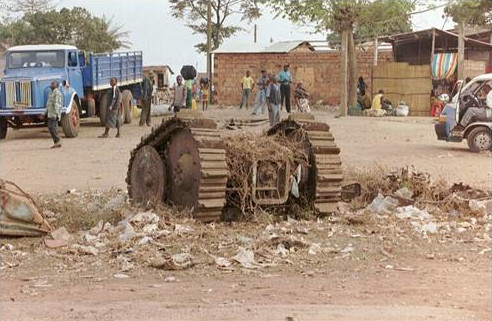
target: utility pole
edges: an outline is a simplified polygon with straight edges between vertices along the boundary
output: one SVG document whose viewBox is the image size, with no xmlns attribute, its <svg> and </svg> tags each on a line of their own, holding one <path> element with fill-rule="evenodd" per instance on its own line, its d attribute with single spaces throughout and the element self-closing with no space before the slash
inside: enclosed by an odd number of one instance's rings
<svg viewBox="0 0 492 321">
<path fill-rule="evenodd" d="M 257 24 L 255 24 L 254 27 L 254 44 L 258 43 L 257 42 Z"/>
<path fill-rule="evenodd" d="M 465 49 L 464 28 L 464 23 L 459 21 L 458 26 L 458 79 L 464 79 L 464 69 L 465 53 Z"/>
<path fill-rule="evenodd" d="M 213 85 L 212 78 L 212 57 L 211 50 L 212 52 L 211 37 L 212 28 L 211 21 L 211 0 L 207 1 L 207 58 L 206 56 L 207 62 L 207 77 L 209 81 L 209 104 L 213 104 L 213 100 L 212 85 Z"/>
<path fill-rule="evenodd" d="M 340 85 L 341 89 L 340 90 L 340 116 L 347 116 L 348 110 L 348 87 L 349 83 L 348 68 L 348 40 L 349 42 L 348 35 L 349 30 L 343 28 L 341 35 L 341 71 L 340 76 L 341 74 Z"/>
</svg>

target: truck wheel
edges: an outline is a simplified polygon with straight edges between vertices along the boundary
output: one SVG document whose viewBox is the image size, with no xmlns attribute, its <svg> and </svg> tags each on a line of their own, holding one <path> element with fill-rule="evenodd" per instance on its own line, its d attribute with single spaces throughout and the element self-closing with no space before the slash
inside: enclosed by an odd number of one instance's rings
<svg viewBox="0 0 492 321">
<path fill-rule="evenodd" d="M 4 118 L 6 117 L 0 117 L 0 139 L 5 139 L 5 138 L 7 134 L 7 127 L 8 129 L 7 120 Z"/>
<path fill-rule="evenodd" d="M 106 121 L 108 105 L 108 100 L 107 102 L 108 97 L 108 93 L 107 92 L 102 95 L 101 95 L 99 103 L 99 113 L 100 123 L 104 126 L 106 125 Z"/>
<path fill-rule="evenodd" d="M 476 152 L 491 150 L 492 148 L 492 133 L 490 129 L 486 127 L 481 126 L 476 128 L 475 128 L 470 131 L 467 137 L 467 142 L 469 147 L 471 151 Z"/>
<path fill-rule="evenodd" d="M 91 98 L 87 100 L 87 116 L 90 117 L 94 117 L 96 114 L 96 104 L 94 99 L 92 98 Z"/>
<path fill-rule="evenodd" d="M 124 90 L 122 94 L 122 103 L 124 123 L 129 125 L 132 121 L 132 102 L 133 98 L 132 94 L 130 90 Z"/>
<path fill-rule="evenodd" d="M 69 113 L 67 114 L 63 114 L 61 119 L 61 123 L 63 131 L 66 137 L 69 138 L 77 137 L 80 126 L 80 117 L 78 105 L 75 101 L 72 101 L 71 109 Z"/>
</svg>

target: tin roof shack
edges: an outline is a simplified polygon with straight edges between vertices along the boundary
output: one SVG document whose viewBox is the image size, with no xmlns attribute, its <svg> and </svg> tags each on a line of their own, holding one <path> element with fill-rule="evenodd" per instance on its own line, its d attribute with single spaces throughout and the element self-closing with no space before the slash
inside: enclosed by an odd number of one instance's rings
<svg viewBox="0 0 492 321">
<path fill-rule="evenodd" d="M 151 66 L 144 66 L 143 68 L 143 72 L 144 76 L 148 76 L 150 73 L 154 74 L 154 81 L 155 81 L 158 88 L 160 89 L 164 88 L 168 88 L 172 86 L 171 82 L 171 78 L 174 73 L 171 68 L 167 65 L 155 65 Z"/>
<path fill-rule="evenodd" d="M 436 54 L 445 53 L 453 53 L 457 54 L 458 48 L 458 34 L 448 31 L 435 28 L 430 29 L 394 35 L 380 38 L 380 40 L 393 44 L 394 60 L 397 62 L 406 62 L 412 65 L 422 65 L 431 64 Z M 468 33 L 465 38 L 465 77 L 473 77 L 485 73 L 490 66 L 492 55 L 492 46 L 490 43 L 490 30 L 479 31 Z M 473 67 L 471 69 L 466 67 Z"/>
<path fill-rule="evenodd" d="M 431 108 L 429 99 L 431 91 L 434 87 L 438 94 L 445 93 L 450 94 L 457 77 L 457 60 L 458 35 L 452 32 L 433 28 L 425 30 L 394 35 L 380 38 L 381 41 L 392 43 L 394 63 L 379 65 L 374 69 L 373 78 L 373 94 L 380 89 L 385 89 L 385 96 L 395 104 L 404 100 L 410 107 L 410 115 L 417 116 L 429 116 Z M 490 67 L 492 51 L 492 45 L 482 41 L 487 35 L 482 31 L 476 34 L 470 33 L 465 39 L 465 61 L 464 71 L 465 77 L 473 77 L 486 72 Z"/>
<path fill-rule="evenodd" d="M 252 77 L 256 80 L 260 75 L 260 70 L 264 69 L 271 73 L 277 74 L 285 64 L 289 64 L 294 83 L 302 82 L 310 94 L 310 100 L 312 104 L 320 100 L 325 104 L 335 105 L 339 104 L 340 84 L 340 51 L 329 47 L 326 41 L 300 41 L 285 41 L 274 43 L 264 47 L 254 44 L 225 46 L 214 51 L 214 85 L 217 90 L 217 99 L 220 104 L 229 105 L 237 105 L 241 97 L 240 82 L 246 71 L 250 70 Z M 367 85 L 371 89 L 371 78 L 373 59 L 373 48 L 358 47 L 357 54 L 357 67 L 360 76 L 364 77 Z M 379 47 L 378 62 L 392 61 L 392 55 L 391 48 Z M 257 91 L 255 88 L 249 102 L 252 104 Z"/>
</svg>

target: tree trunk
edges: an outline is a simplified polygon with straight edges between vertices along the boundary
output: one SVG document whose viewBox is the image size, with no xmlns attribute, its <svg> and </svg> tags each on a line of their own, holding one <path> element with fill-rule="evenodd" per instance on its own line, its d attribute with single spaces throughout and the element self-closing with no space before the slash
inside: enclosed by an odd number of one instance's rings
<svg viewBox="0 0 492 321">
<path fill-rule="evenodd" d="M 341 66 L 340 79 L 340 116 L 346 116 L 348 111 L 348 84 L 349 80 L 348 71 L 348 46 L 349 30 L 345 29 L 341 31 L 341 61 L 340 68 Z"/>
<path fill-rule="evenodd" d="M 458 36 L 459 34 L 458 41 L 458 79 L 464 79 L 464 71 L 465 51 L 464 30 L 464 24 L 465 23 L 461 22 L 458 25 Z"/>
<path fill-rule="evenodd" d="M 348 70 L 349 78 L 348 87 L 348 107 L 351 108 L 356 107 L 357 103 L 357 59 L 354 40 L 353 29 L 351 28 L 348 32 Z"/>
</svg>

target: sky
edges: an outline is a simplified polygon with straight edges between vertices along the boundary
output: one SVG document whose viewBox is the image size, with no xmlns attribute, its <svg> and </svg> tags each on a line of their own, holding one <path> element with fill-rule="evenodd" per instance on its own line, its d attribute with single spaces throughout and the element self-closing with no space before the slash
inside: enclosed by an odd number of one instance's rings
<svg viewBox="0 0 492 321">
<path fill-rule="evenodd" d="M 194 65 L 200 71 L 205 71 L 206 67 L 205 55 L 197 53 L 194 45 L 205 40 L 199 35 L 194 35 L 184 22 L 173 18 L 167 0 L 61 0 L 59 7 L 84 7 L 93 14 L 99 16 L 104 15 L 108 18 L 112 18 L 114 24 L 121 25 L 123 30 L 131 32 L 129 39 L 132 48 L 124 50 L 143 50 L 144 65 L 170 65 L 175 72 L 179 72 L 182 65 Z M 312 29 L 296 25 L 285 19 L 275 18 L 272 12 L 266 11 L 260 19 L 256 21 L 257 27 L 258 45 L 265 46 L 269 44 L 270 40 L 276 41 L 295 40 L 325 40 L 325 34 L 313 34 Z M 453 27 L 453 22 L 442 17 L 444 11 L 440 8 L 435 10 L 412 16 L 413 30 L 420 30 L 433 27 L 449 29 Z M 245 30 L 226 40 L 223 45 L 245 44 L 253 43 L 253 25 L 242 25 Z"/>
</svg>

